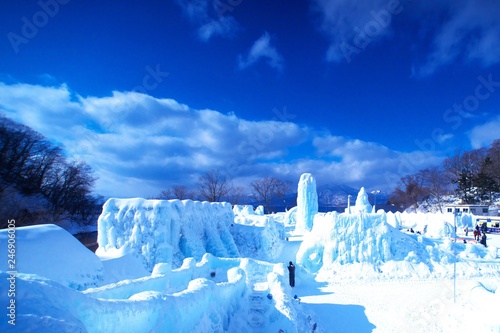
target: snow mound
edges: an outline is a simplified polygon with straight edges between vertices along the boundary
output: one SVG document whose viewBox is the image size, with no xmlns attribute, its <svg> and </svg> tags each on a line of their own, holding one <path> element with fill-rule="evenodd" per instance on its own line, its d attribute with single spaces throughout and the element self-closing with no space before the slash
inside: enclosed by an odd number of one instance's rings
<svg viewBox="0 0 500 333">
<path fill-rule="evenodd" d="M 118 282 L 122 280 L 126 280 L 138 278 L 146 276 L 150 274 L 148 270 L 144 267 L 142 258 L 130 248 L 123 247 L 119 249 L 109 249 L 105 252 L 101 250 L 97 253 L 103 264 L 104 269 L 103 274 L 103 280 L 100 285 L 104 285 Z"/>
<path fill-rule="evenodd" d="M 0 263 L 0 271 L 16 271 L 20 273 L 36 274 L 57 282 L 67 287 L 80 290 L 96 285 L 103 279 L 103 265 L 97 256 L 83 245 L 67 231 L 58 226 L 51 224 L 31 226 L 0 230 L 0 248 L 7 249 L 9 233 L 15 232 L 15 270 L 8 266 L 8 261 L 3 259 Z M 74 264 L 75 258 L 78 258 L 78 265 Z"/>
<path fill-rule="evenodd" d="M 174 266 L 179 266 L 184 258 L 192 257 L 199 261 L 206 252 L 223 257 L 235 257 L 239 254 L 229 229 L 235 217 L 229 203 L 214 203 L 185 200 L 148 200 L 139 198 L 133 199 L 117 199 L 111 198 L 104 204 L 103 211 L 98 220 L 98 239 L 99 247 L 96 253 L 101 256 L 108 251 L 124 248 L 130 249 L 142 258 L 144 266 L 150 273 L 156 263 L 168 263 Z"/>
</svg>

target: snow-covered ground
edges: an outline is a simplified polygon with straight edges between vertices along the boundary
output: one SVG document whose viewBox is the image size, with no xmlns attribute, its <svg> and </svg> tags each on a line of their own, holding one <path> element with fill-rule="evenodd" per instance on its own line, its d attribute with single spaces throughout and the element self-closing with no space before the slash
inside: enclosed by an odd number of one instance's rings
<svg viewBox="0 0 500 333">
<path fill-rule="evenodd" d="M 453 215 L 372 212 L 363 188 L 349 213 L 315 213 L 307 219 L 294 208 L 288 212 L 270 215 L 246 207 L 173 200 L 111 199 L 105 204 L 98 226 L 100 247 L 95 254 L 84 247 L 63 229 L 50 225 L 15 229 L 15 268 L 9 267 L 8 249 L 13 230 L 0 230 L 0 248 L 5 254 L 0 262 L 0 304 L 5 312 L 0 318 L 0 332 L 313 332 L 376 332 L 500 332 L 500 316 L 495 312 L 500 306 L 500 291 L 496 293 L 500 280 L 500 235 L 488 235 L 487 249 L 462 232 L 465 226 L 473 227 L 473 216 L 463 215 L 455 221 Z M 288 286 L 288 261 L 297 263 L 295 288 Z M 303 193 L 304 198 L 312 197 L 313 186 Z M 307 207 L 298 208 L 299 212 L 310 211 Z M 310 231 L 303 231 L 312 222 Z"/>
</svg>

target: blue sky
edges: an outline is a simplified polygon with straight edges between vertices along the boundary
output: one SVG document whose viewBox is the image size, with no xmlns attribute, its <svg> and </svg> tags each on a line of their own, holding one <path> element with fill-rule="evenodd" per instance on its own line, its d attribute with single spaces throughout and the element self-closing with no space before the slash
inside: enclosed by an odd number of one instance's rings
<svg viewBox="0 0 500 333">
<path fill-rule="evenodd" d="M 218 168 L 226 172 L 235 185 L 245 186 L 256 178 L 272 176 L 297 182 L 301 173 L 309 172 L 316 176 L 318 185 L 332 183 L 391 191 L 401 176 L 438 163 L 458 149 L 470 149 L 488 145 L 500 135 L 500 3 L 496 1 L 437 0 L 431 3 L 420 1 L 345 0 L 277 1 L 226 0 L 106 1 L 56 0 L 24 1 L 3 1 L 0 17 L 0 112 L 35 129 L 64 147 L 70 157 L 86 160 L 99 178 L 96 190 L 106 196 L 151 196 L 175 184 L 192 184 L 205 171 Z"/>
</svg>

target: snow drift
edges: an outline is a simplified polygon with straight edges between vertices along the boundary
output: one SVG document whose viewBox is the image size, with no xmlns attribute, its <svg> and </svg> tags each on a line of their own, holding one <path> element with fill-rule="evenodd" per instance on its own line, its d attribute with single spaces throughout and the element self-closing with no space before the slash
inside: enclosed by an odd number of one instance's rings
<svg viewBox="0 0 500 333">
<path fill-rule="evenodd" d="M 0 271 L 16 271 L 20 273 L 27 273 L 36 274 L 57 282 L 67 287 L 79 290 L 98 285 L 102 279 L 103 265 L 97 256 L 83 245 L 67 231 L 53 224 L 19 227 L 15 229 L 16 250 L 15 255 L 15 269 L 9 269 L 7 259 L 0 261 Z M 0 249 L 7 249 L 8 235 L 9 229 L 0 230 Z M 78 265 L 73 264 L 77 257 Z"/>
</svg>

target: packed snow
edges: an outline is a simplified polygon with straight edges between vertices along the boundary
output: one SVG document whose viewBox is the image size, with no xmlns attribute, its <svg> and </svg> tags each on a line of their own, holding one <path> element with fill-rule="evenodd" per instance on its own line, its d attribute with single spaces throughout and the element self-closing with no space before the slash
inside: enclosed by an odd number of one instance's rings
<svg viewBox="0 0 500 333">
<path fill-rule="evenodd" d="M 15 272 L 7 266 L 7 259 L 0 262 L 1 304 L 5 311 L 0 327 L 1 332 L 315 332 L 500 332 L 500 320 L 495 311 L 500 305 L 500 259 L 499 255 L 500 235 L 488 235 L 488 246 L 484 247 L 463 231 L 465 227 L 473 228 L 474 217 L 470 215 L 399 213 L 373 212 L 363 187 L 349 213 L 318 213 L 314 178 L 308 173 L 299 182 L 298 206 L 283 213 L 265 215 L 262 208 L 185 200 L 109 199 L 104 205 L 98 224 L 99 247 L 95 255 L 60 227 L 49 225 L 15 228 L 16 262 Z M 287 266 L 290 260 L 296 264 L 296 287 L 290 287 Z M 0 230 L 0 248 L 7 249 L 13 230 Z"/>
</svg>

